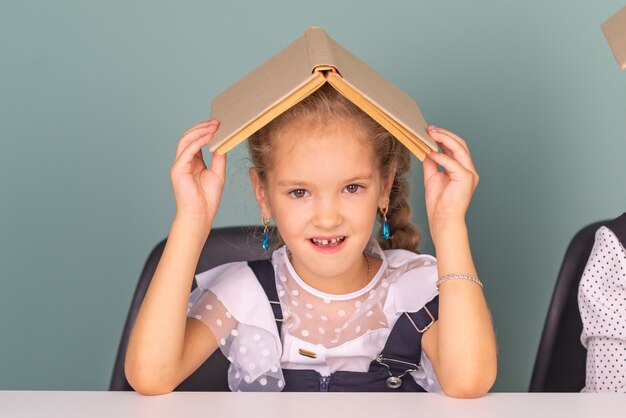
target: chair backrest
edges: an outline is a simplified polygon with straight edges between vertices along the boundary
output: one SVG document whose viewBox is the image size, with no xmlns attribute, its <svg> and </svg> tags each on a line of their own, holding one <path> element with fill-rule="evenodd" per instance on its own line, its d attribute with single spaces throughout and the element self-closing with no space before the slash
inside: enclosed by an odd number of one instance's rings
<svg viewBox="0 0 626 418">
<path fill-rule="evenodd" d="M 239 226 L 212 229 L 201 253 L 196 269 L 196 273 L 202 272 L 214 267 L 228 262 L 253 260 L 271 257 L 271 250 L 275 244 L 276 236 L 274 228 L 270 228 L 270 251 L 262 250 L 262 226 Z M 116 391 L 133 391 L 125 376 L 124 369 L 125 356 L 129 338 L 135 319 L 164 249 L 167 239 L 164 239 L 154 248 L 147 258 L 135 290 L 124 327 L 116 358 L 110 383 L 109 390 Z M 229 391 L 226 378 L 229 362 L 218 349 L 191 375 L 176 388 L 177 391 Z M 197 283 L 193 280 L 190 292 L 197 287 Z"/>
<path fill-rule="evenodd" d="M 580 281 L 594 244 L 596 231 L 600 226 L 604 225 L 609 221 L 601 221 L 589 225 L 580 230 L 572 239 L 565 254 L 558 276 L 541 338 L 529 388 L 529 392 L 579 392 L 585 385 L 586 349 L 581 345 L 580 338 L 583 326 L 578 306 L 578 289 Z"/>
</svg>

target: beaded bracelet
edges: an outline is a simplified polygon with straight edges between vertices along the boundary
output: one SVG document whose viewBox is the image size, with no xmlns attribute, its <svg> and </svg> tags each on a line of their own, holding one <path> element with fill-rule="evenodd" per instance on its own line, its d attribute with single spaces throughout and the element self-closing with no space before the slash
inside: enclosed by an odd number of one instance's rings
<svg viewBox="0 0 626 418">
<path fill-rule="evenodd" d="M 445 281 L 451 279 L 467 279 L 472 281 L 478 284 L 483 289 L 483 285 L 479 279 L 470 275 L 466 274 L 454 273 L 452 274 L 448 274 L 441 277 L 436 281 L 437 288 L 439 288 L 439 285 Z"/>
</svg>

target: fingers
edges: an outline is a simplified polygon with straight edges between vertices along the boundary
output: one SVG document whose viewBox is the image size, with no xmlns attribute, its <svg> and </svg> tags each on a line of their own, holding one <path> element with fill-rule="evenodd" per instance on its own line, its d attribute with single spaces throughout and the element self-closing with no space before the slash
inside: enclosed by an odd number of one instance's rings
<svg viewBox="0 0 626 418">
<path fill-rule="evenodd" d="M 431 177 L 439 172 L 438 166 L 436 162 L 431 158 L 427 158 L 436 151 L 431 151 L 422 162 L 423 168 L 423 177 L 424 185 L 426 185 Z"/>
<path fill-rule="evenodd" d="M 464 167 L 461 163 L 450 156 L 440 152 L 431 151 L 425 160 L 429 159 L 433 161 L 435 165 L 441 165 L 449 176 L 451 181 L 462 180 L 466 179 L 471 182 L 473 189 L 475 189 L 479 181 L 479 177 L 477 173 Z M 428 174 L 432 175 L 435 174 L 431 168 Z"/>
<path fill-rule="evenodd" d="M 429 125 L 428 127 L 428 131 L 435 131 L 440 132 L 449 136 L 454 139 L 458 142 L 462 144 L 468 153 L 469 153 L 469 149 L 465 140 L 459 136 L 452 132 L 444 128 L 437 126 L 433 125 Z"/>
<path fill-rule="evenodd" d="M 185 131 L 182 136 L 183 136 L 192 131 L 199 128 L 208 126 L 210 124 L 217 124 L 220 122 L 216 119 L 212 119 L 210 120 L 204 121 L 197 124 Z"/>
<path fill-rule="evenodd" d="M 225 183 L 226 171 L 226 158 L 227 154 L 219 154 L 216 150 L 212 154 L 211 165 L 211 169 L 215 174 L 217 176 Z"/>
<path fill-rule="evenodd" d="M 430 160 L 433 162 L 424 167 L 425 180 L 438 172 L 437 164 L 443 166 L 447 173 L 449 173 L 451 179 L 459 179 L 465 176 L 472 177 L 473 188 L 476 188 L 479 181 L 479 176 L 475 168 L 466 142 L 462 138 L 448 130 L 434 125 L 429 125 L 428 130 L 429 135 L 436 141 L 441 148 L 443 152 L 439 152 L 431 151 L 425 160 Z"/>
<path fill-rule="evenodd" d="M 444 128 L 435 127 L 431 125 L 428 131 L 429 135 L 440 145 L 445 154 L 453 158 L 463 165 L 467 170 L 471 171 L 477 175 L 475 168 L 465 141 L 443 129 Z"/>
<path fill-rule="evenodd" d="M 181 137 L 178 143 L 175 156 L 175 160 L 177 160 L 182 152 L 189 144 L 205 134 L 209 133 L 211 137 L 213 133 L 217 130 L 219 123 L 216 119 L 212 119 L 212 120 L 199 123 L 186 131 Z"/>
<path fill-rule="evenodd" d="M 189 140 L 187 146 L 178 154 L 173 166 L 181 165 L 185 165 L 191 162 L 194 158 L 198 158 L 202 159 L 202 153 L 201 148 L 208 143 L 211 139 L 213 134 L 217 128 L 215 125 L 210 125 L 207 131 L 202 134 L 194 135 L 194 140 Z M 190 136 L 193 132 L 189 134 Z"/>
</svg>

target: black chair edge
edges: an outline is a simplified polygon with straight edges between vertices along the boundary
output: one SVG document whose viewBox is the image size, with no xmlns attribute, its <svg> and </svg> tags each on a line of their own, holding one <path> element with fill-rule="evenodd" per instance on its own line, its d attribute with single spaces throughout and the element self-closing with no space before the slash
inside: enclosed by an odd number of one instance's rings
<svg viewBox="0 0 626 418">
<path fill-rule="evenodd" d="M 529 388 L 529 392 L 579 392 L 585 384 L 586 350 L 580 342 L 580 335 L 582 331 L 582 322 L 577 304 L 578 286 L 595 241 L 595 234 L 598 228 L 605 224 L 609 221 L 599 221 L 586 226 L 577 232 L 570 242 L 563 259 L 550 303 L 534 365 Z"/>
<path fill-rule="evenodd" d="M 202 250 L 196 269 L 196 274 L 225 263 L 236 261 L 247 261 L 270 257 L 278 242 L 277 231 L 276 227 L 270 227 L 270 248 L 267 252 L 261 248 L 263 226 L 254 225 L 213 228 Z M 117 352 L 109 386 L 109 391 L 134 391 L 126 379 L 124 368 L 126 350 L 135 319 L 167 243 L 166 237 L 152 249 L 145 262 L 134 292 L 124 326 Z M 219 349 L 205 361 L 205 363 L 175 389 L 190 391 L 229 391 L 228 385 L 225 379 L 228 362 Z M 194 290 L 197 285 L 193 279 L 190 291 Z"/>
</svg>

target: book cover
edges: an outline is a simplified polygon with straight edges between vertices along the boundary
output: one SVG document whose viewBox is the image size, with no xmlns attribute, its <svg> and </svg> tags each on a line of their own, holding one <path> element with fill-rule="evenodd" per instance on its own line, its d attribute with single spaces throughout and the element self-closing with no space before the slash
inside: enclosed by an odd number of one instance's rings
<svg viewBox="0 0 626 418">
<path fill-rule="evenodd" d="M 616 60 L 621 69 L 626 69 L 626 7 L 624 7 L 603 23 L 601 27 Z"/>
<path fill-rule="evenodd" d="M 210 150 L 224 154 L 278 116 L 305 98 L 327 82 L 379 123 L 406 146 L 421 160 L 425 159 L 425 154 L 439 148 L 426 132 L 427 124 L 417 104 L 411 97 L 336 42 L 321 28 L 312 26 L 304 34 L 216 97 L 212 102 L 211 117 L 220 120 L 220 127 L 208 145 Z"/>
</svg>

